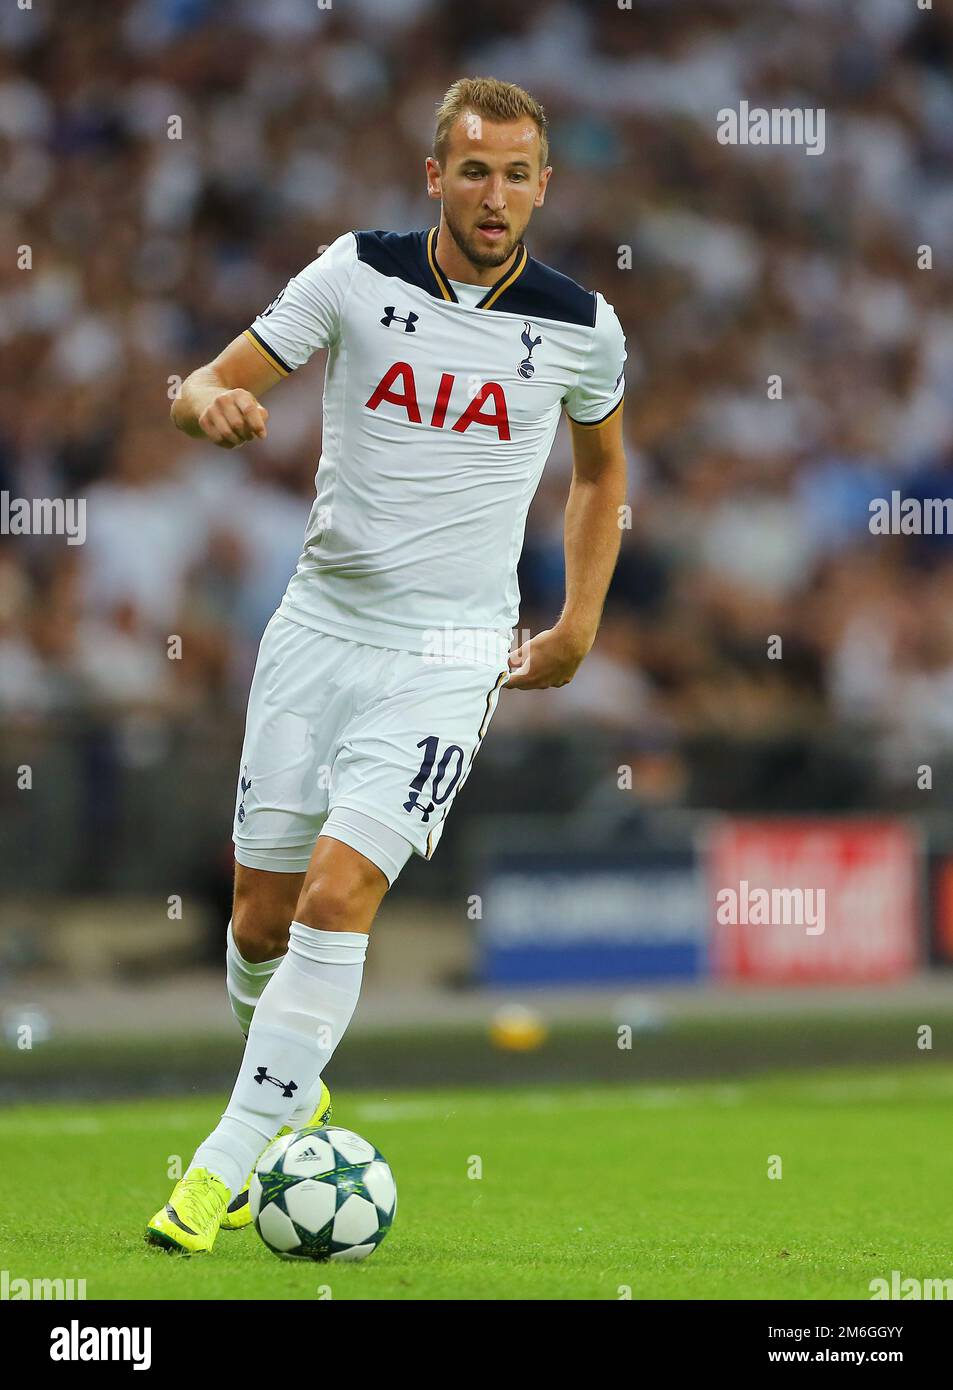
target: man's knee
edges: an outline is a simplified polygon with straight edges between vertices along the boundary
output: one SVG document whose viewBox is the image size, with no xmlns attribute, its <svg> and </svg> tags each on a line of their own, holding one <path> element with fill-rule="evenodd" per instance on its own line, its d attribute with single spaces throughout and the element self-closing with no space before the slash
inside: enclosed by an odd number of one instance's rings
<svg viewBox="0 0 953 1390">
<path fill-rule="evenodd" d="M 295 918 L 304 925 L 317 929 L 335 931 L 369 931 L 378 907 L 388 887 L 387 878 L 379 868 L 349 846 L 325 839 L 310 868 L 297 903 Z"/>
<path fill-rule="evenodd" d="M 235 886 L 232 917 L 232 935 L 239 953 L 251 964 L 276 958 L 286 952 L 290 928 L 303 875 L 270 873 L 236 865 Z"/>
</svg>

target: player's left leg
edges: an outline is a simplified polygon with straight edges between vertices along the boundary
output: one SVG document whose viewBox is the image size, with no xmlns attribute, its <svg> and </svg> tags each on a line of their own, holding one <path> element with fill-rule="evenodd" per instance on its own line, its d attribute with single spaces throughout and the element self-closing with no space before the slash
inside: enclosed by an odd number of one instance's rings
<svg viewBox="0 0 953 1390">
<path fill-rule="evenodd" d="M 232 916 L 226 934 L 226 989 L 231 1009 L 246 1040 L 257 1001 L 287 951 L 290 925 L 296 915 L 296 908 L 306 876 L 306 868 L 299 871 L 256 868 L 236 861 Z M 330 1113 L 330 1095 L 320 1079 L 312 1091 L 304 1097 L 288 1122 L 293 1129 L 326 1121 Z M 282 862 L 280 856 L 268 862 Z"/>
<path fill-rule="evenodd" d="M 232 1195 L 240 1191 L 261 1149 L 266 1146 L 318 1080 L 345 1031 L 358 1000 L 369 929 L 391 880 L 388 873 L 346 842 L 323 835 L 318 839 L 298 900 L 287 951 L 263 991 L 251 1019 L 244 1056 L 229 1104 L 218 1126 L 198 1150 L 165 1208 L 150 1221 L 146 1237 L 156 1244 L 193 1253 L 211 1250 Z M 395 836 L 404 853 L 393 877 L 412 850 Z"/>
</svg>

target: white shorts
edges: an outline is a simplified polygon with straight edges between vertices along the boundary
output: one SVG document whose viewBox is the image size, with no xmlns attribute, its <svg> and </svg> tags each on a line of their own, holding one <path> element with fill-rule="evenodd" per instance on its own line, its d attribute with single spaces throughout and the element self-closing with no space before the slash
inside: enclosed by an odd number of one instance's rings
<svg viewBox="0 0 953 1390">
<path fill-rule="evenodd" d="M 392 884 L 412 852 L 429 859 L 434 852 L 453 801 L 465 781 L 498 702 L 509 670 L 469 661 L 432 662 L 419 654 L 365 645 L 308 628 L 276 612 L 265 629 L 250 690 L 233 833 L 237 861 L 244 866 L 279 872 L 305 871 L 319 833 L 350 845 L 376 864 Z"/>
</svg>

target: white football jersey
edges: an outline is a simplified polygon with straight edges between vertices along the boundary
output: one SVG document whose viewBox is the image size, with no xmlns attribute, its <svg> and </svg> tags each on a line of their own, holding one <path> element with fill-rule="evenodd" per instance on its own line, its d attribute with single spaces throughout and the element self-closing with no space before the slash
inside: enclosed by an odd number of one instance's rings
<svg viewBox="0 0 953 1390">
<path fill-rule="evenodd" d="M 575 422 L 596 428 L 622 407 L 625 342 L 618 318 L 604 298 L 532 258 L 521 243 L 514 265 L 472 305 L 461 303 L 435 257 L 436 229 L 405 234 L 379 231 L 347 232 L 292 280 L 246 335 L 282 375 L 302 367 L 318 348 L 329 348 L 323 400 L 323 445 L 304 548 L 278 611 L 302 624 L 368 645 L 478 659 L 504 666 L 520 604 L 516 573 L 528 513 L 564 407 Z"/>
</svg>

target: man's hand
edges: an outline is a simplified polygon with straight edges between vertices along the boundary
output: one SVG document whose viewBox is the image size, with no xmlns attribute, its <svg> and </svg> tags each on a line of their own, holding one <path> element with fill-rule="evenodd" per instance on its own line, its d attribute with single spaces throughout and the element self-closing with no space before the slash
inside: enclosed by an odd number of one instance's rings
<svg viewBox="0 0 953 1390">
<path fill-rule="evenodd" d="M 585 656 L 591 648 L 594 638 L 587 639 L 557 624 L 554 628 L 543 631 L 522 644 L 509 655 L 510 676 L 505 689 L 529 690 L 563 686 L 572 679 Z"/>
<path fill-rule="evenodd" d="M 253 439 L 266 437 L 268 413 L 258 399 L 282 379 L 280 373 L 261 354 L 244 334 L 233 340 L 213 362 L 197 369 L 186 378 L 171 407 L 171 417 L 176 427 L 191 437 L 208 440 L 222 448 L 236 448 Z"/>
<path fill-rule="evenodd" d="M 198 417 L 198 425 L 201 431 L 210 441 L 223 448 L 236 448 L 254 438 L 265 439 L 267 434 L 266 423 L 269 413 L 249 391 L 242 389 L 223 390 L 215 395 Z"/>
</svg>

